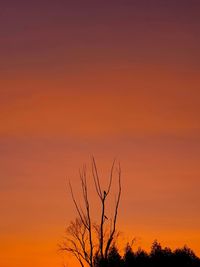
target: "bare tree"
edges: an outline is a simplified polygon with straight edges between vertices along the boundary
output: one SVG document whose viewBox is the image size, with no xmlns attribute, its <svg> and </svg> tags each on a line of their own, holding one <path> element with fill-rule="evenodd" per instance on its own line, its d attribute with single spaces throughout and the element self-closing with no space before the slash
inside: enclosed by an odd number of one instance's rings
<svg viewBox="0 0 200 267">
<path fill-rule="evenodd" d="M 71 194 L 72 199 L 76 209 L 78 217 L 73 221 L 69 225 L 66 230 L 66 235 L 65 240 L 61 246 L 61 250 L 66 251 L 72 254 L 79 262 L 82 267 L 86 265 L 91 267 L 95 267 L 95 259 L 98 258 L 101 260 L 107 260 L 108 254 L 110 249 L 113 245 L 117 236 L 116 226 L 118 214 L 118 210 L 120 201 L 121 193 L 121 170 L 120 163 L 115 169 L 115 161 L 113 161 L 110 172 L 109 177 L 108 184 L 107 188 L 103 190 L 102 187 L 97 167 L 94 157 L 92 157 L 92 165 L 91 169 L 92 177 L 97 196 L 100 201 L 100 217 L 99 222 L 96 223 L 91 217 L 91 203 L 89 200 L 88 193 L 87 174 L 85 165 L 80 172 L 80 178 L 83 201 L 82 206 L 78 205 L 77 201 L 75 197 L 71 183 L 69 181 L 69 186 Z M 116 170 L 117 174 L 118 184 L 118 189 L 116 197 L 115 202 L 113 213 L 114 214 L 109 221 L 105 213 L 107 204 L 107 200 L 110 193 L 113 181 L 114 171 Z"/>
</svg>

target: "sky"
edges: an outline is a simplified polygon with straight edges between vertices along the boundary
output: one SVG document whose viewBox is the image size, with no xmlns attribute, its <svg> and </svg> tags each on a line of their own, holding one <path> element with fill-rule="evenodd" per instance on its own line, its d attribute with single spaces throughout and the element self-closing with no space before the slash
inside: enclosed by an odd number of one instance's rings
<svg viewBox="0 0 200 267">
<path fill-rule="evenodd" d="M 124 242 L 136 237 L 135 250 L 139 246 L 148 249 L 155 238 L 165 246 L 180 247 L 187 243 L 200 257 L 200 197 L 199 193 L 200 179 L 200 101 L 200 19 L 199 15 L 200 5 L 199 0 L 169 0 L 77 1 L 50 0 L 30 1 L 3 0 L 0 4 L 0 183 L 0 209 L 1 213 L 0 228 L 0 261 L 3 267 L 59 267 L 65 259 L 69 266 L 76 266 L 69 257 L 65 258 L 57 252 L 57 244 L 63 240 L 65 228 L 76 215 L 66 183 L 68 177 L 72 182 L 78 197 L 79 192 L 79 168 L 85 163 L 90 167 L 90 156 L 94 155 L 102 175 L 102 182 L 106 183 L 110 167 L 115 156 L 122 164 L 122 196 L 118 224 Z M 92 182 L 89 182 L 90 200 L 97 206 Z"/>
</svg>

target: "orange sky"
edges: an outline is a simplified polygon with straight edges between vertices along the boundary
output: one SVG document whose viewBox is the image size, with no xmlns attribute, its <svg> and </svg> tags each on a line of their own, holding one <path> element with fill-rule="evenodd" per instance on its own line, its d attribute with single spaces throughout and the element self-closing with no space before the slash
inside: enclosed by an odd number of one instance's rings
<svg viewBox="0 0 200 267">
<path fill-rule="evenodd" d="M 0 83 L 0 204 L 1 211 L 0 232 L 1 237 L 0 252 L 0 261 L 3 267 L 50 267 L 61 266 L 63 259 L 57 252 L 57 244 L 62 240 L 65 226 L 76 216 L 66 185 L 66 176 L 71 178 L 75 187 L 78 183 L 78 169 L 85 163 L 90 164 L 90 154 L 94 155 L 103 175 L 107 173 L 114 157 L 120 158 L 123 174 L 123 192 L 118 227 L 122 232 L 122 241 L 136 237 L 137 241 L 135 247 L 141 246 L 148 250 L 154 238 L 173 248 L 187 244 L 200 256 L 200 216 L 199 212 L 200 200 L 199 192 L 200 180 L 199 162 L 200 158 L 200 105 L 199 32 L 200 20 L 196 10 L 200 7 L 197 1 L 171 1 L 153 1 L 151 5 L 146 1 L 119 1 L 85 2 L 70 3 L 47 1 L 31 1 L 29 6 L 22 0 L 17 4 L 13 0 L 1 4 L 3 26 L 0 47 L 1 62 Z M 94 201 L 94 195 L 92 191 L 90 198 Z M 72 259 L 65 259 L 70 263 Z"/>
</svg>

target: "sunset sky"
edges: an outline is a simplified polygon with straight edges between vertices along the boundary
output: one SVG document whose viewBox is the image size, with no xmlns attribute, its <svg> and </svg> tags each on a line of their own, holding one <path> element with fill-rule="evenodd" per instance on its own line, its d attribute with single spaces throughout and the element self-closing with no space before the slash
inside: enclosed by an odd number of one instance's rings
<svg viewBox="0 0 200 267">
<path fill-rule="evenodd" d="M 119 214 L 118 229 L 122 231 L 121 243 L 136 237 L 135 250 L 139 245 L 148 250 L 154 238 L 173 248 L 187 244 L 200 256 L 200 59 L 200 0 L 194 0 L 95 0 L 91 1 L 83 0 L 38 0 L 1 0 L 0 5 L 0 210 L 1 214 L 0 227 L 0 266 L 5 267 L 62 267 L 63 257 L 57 253 L 57 244 L 62 241 L 65 227 L 76 215 L 66 183 L 66 177 L 71 179 L 77 194 L 79 182 L 78 170 L 84 162 L 90 167 L 90 156 L 94 155 L 105 183 L 114 157 L 121 161 L 123 190 Z M 69 265 L 76 267 L 71 258 L 66 258 Z M 90 199 L 95 203 L 95 192 L 91 192 Z M 93 185 L 89 183 L 90 191 Z"/>
</svg>

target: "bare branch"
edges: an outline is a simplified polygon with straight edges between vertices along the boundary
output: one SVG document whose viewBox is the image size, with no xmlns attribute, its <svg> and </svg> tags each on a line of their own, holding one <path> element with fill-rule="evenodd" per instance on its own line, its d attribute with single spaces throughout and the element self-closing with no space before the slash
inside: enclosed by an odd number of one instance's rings
<svg viewBox="0 0 200 267">
<path fill-rule="evenodd" d="M 102 193 L 100 182 L 98 173 L 96 163 L 94 158 L 92 155 L 92 169 L 93 177 L 95 182 L 95 186 L 98 194 L 101 199 L 102 199 L 103 196 Z"/>
<path fill-rule="evenodd" d="M 113 175 L 113 171 L 115 163 L 115 159 L 114 158 L 113 162 L 110 173 L 110 176 L 108 188 L 106 194 L 107 196 L 109 194 L 112 182 Z"/>
<path fill-rule="evenodd" d="M 72 199 L 73 201 L 79 216 L 80 216 L 80 218 L 85 227 L 88 228 L 81 213 L 81 212 L 80 208 L 79 208 L 74 196 L 73 190 L 71 184 L 69 180 L 69 185 L 71 193 Z"/>
<path fill-rule="evenodd" d="M 106 259 L 109 251 L 109 249 L 113 240 L 114 235 L 116 230 L 116 224 L 118 212 L 118 210 L 121 194 L 121 169 L 120 164 L 119 162 L 119 167 L 117 171 L 118 171 L 118 195 L 116 204 L 115 208 L 115 212 L 114 216 L 113 225 L 109 239 L 108 239 L 105 251 L 105 257 Z"/>
</svg>

